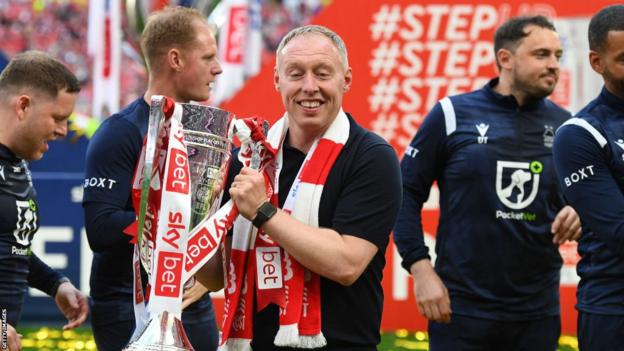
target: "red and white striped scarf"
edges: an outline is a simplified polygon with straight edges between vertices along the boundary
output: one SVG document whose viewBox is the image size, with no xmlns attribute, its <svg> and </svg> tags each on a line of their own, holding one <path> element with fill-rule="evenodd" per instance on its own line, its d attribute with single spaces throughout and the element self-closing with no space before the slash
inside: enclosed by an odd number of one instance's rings
<svg viewBox="0 0 624 351">
<path fill-rule="evenodd" d="M 224 317 L 221 350 L 243 351 L 251 349 L 250 344 L 253 334 L 253 313 L 273 302 L 280 307 L 279 328 L 274 341 L 274 345 L 303 348 L 320 348 L 327 344 L 321 330 L 321 310 L 320 277 L 305 268 L 261 231 L 257 233 L 248 220 L 240 217 L 234 223 L 233 241 L 229 266 L 225 267 L 226 280 Z M 324 135 L 316 140 L 308 153 L 288 194 L 283 209 L 301 222 L 317 227 L 320 200 L 327 177 L 348 138 L 350 126 L 346 114 L 341 110 Z M 286 113 L 269 131 L 268 140 L 271 146 L 278 150 L 277 156 L 263 166 L 271 202 L 277 206 L 279 177 L 283 162 L 282 146 L 288 129 L 288 117 Z M 255 292 L 257 305 L 253 305 Z"/>
<path fill-rule="evenodd" d="M 135 248 L 133 262 L 134 284 L 134 301 L 136 325 L 134 337 L 138 335 L 155 312 L 166 310 L 173 313 L 179 318 L 181 313 L 181 284 L 189 280 L 218 251 L 222 241 L 238 214 L 238 210 L 231 199 L 210 217 L 205 219 L 189 232 L 188 223 L 182 226 L 176 221 L 181 216 L 188 220 L 187 215 L 190 211 L 190 180 L 182 127 L 180 123 L 181 107 L 167 97 L 163 101 L 164 122 L 157 140 L 155 153 L 157 159 L 151 172 L 152 176 L 143 236 L 137 241 L 138 222 L 131 224 L 125 231 L 134 237 Z M 239 158 L 246 166 L 250 166 L 254 148 L 261 146 L 260 159 L 274 159 L 276 150 L 268 144 L 262 132 L 263 119 L 258 117 L 232 119 L 227 137 L 232 141 L 235 135 L 241 143 Z M 170 243 L 175 244 L 177 250 L 175 258 L 176 268 L 175 297 L 161 302 L 162 297 L 158 296 L 159 280 L 153 278 L 163 264 L 155 264 L 151 258 L 156 257 L 157 263 L 164 260 L 168 263 L 175 261 L 171 257 L 161 258 L 163 249 L 168 247 Z M 140 209 L 141 190 L 146 154 L 146 141 L 144 144 L 133 181 L 132 192 L 133 205 L 136 209 Z M 164 179 L 165 185 L 172 174 L 186 174 L 184 194 L 186 198 L 177 201 L 175 195 L 176 189 L 162 188 L 160 179 Z M 149 267 L 150 280 L 145 294 L 142 289 L 140 267 L 142 261 Z M 173 161 L 184 162 L 185 172 L 164 172 Z M 171 214 L 170 207 L 185 205 L 185 210 Z M 163 237 L 173 232 L 171 238 Z M 178 178 L 175 184 L 182 184 Z M 175 223 L 170 223 L 172 219 L 176 219 Z M 150 300 L 149 307 L 145 303 Z"/>
<path fill-rule="evenodd" d="M 182 275 L 190 221 L 191 183 L 188 158 L 181 121 L 182 109 L 169 98 L 163 98 L 164 120 L 157 127 L 158 131 L 156 143 L 154 166 L 151 171 L 147 211 L 141 239 L 137 240 L 137 221 L 125 230 L 134 235 L 135 247 L 133 257 L 134 291 L 134 299 L 136 327 L 132 340 L 142 331 L 148 320 L 166 310 L 181 319 Z M 136 209 L 140 209 L 141 187 L 147 155 L 145 141 L 133 179 L 132 192 L 133 205 Z M 140 261 L 144 261 L 149 278 L 148 292 L 144 295 L 141 282 Z M 154 95 L 152 102 L 162 98 Z M 145 304 L 145 300 L 149 300 L 149 309 Z"/>
</svg>

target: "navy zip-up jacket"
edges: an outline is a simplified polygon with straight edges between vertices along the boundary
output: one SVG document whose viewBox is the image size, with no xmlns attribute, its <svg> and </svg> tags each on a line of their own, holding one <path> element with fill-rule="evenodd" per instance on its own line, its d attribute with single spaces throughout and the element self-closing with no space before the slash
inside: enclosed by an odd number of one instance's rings
<svg viewBox="0 0 624 351">
<path fill-rule="evenodd" d="M 495 78 L 482 89 L 469 93 L 442 99 L 429 113 L 407 150 L 401 163 L 403 182 L 404 199 L 393 236 L 403 260 L 403 267 L 408 270 L 413 263 L 428 256 L 428 250 L 424 243 L 420 209 L 428 197 L 432 183 L 436 180 L 440 191 L 440 216 L 437 233 L 435 269 L 449 290 L 453 314 L 496 320 L 526 320 L 559 314 L 559 281 L 562 262 L 557 246 L 552 243 L 551 223 L 564 204 L 557 182 L 551 151 L 555 130 L 570 117 L 569 113 L 548 100 L 542 99 L 519 106 L 513 96 L 502 96 L 492 89 L 499 81 Z"/>
<path fill-rule="evenodd" d="M 35 287 L 53 297 L 59 282 L 63 276 L 39 259 L 31 250 L 31 243 L 35 234 L 39 227 L 39 212 L 36 196 L 27 162 L 19 158 L 4 145 L 0 145 L 0 309 L 6 310 L 6 322 L 16 327 L 21 315 L 21 310 L 28 286 Z"/>
<path fill-rule="evenodd" d="M 566 198 L 579 214 L 581 220 L 583 232 L 578 245 L 578 249 L 581 259 L 577 266 L 577 271 L 581 279 L 577 292 L 577 308 L 582 311 L 597 314 L 624 315 L 624 101 L 603 88 L 601 94 L 558 130 L 555 140 L 554 156 L 560 183 Z"/>
</svg>

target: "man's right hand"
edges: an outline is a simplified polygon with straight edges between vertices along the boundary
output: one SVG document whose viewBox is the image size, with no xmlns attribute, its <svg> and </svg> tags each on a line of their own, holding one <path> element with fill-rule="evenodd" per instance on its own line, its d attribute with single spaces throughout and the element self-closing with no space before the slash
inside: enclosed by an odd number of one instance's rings
<svg viewBox="0 0 624 351">
<path fill-rule="evenodd" d="M 433 321 L 443 323 L 450 323 L 452 311 L 450 305 L 450 298 L 447 289 L 433 268 L 429 259 L 423 259 L 414 263 L 410 268 L 414 281 L 414 292 L 416 299 L 419 312 L 426 318 Z"/>
<path fill-rule="evenodd" d="M 14 327 L 9 324 L 7 324 L 7 351 L 19 351 L 22 349 L 21 346 L 21 337 L 22 335 L 18 333 L 17 332 Z M 0 347 L 3 351 L 6 350 L 1 348 L 4 345 L 0 345 Z"/>
</svg>

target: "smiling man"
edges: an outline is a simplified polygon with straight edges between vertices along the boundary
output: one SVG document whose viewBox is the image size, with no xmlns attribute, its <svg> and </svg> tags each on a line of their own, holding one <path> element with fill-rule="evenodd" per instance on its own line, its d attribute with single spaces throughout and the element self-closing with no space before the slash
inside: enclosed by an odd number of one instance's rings
<svg viewBox="0 0 624 351">
<path fill-rule="evenodd" d="M 14 328 L 19 321 L 21 309 L 28 286 L 38 288 L 54 298 L 57 305 L 70 322 L 63 329 L 71 329 L 85 322 L 88 311 L 87 300 L 67 279 L 41 261 L 30 249 L 33 238 L 39 226 L 39 211 L 29 169 L 26 161 L 38 160 L 49 150 L 48 142 L 64 137 L 67 133 L 67 121 L 73 110 L 80 87 L 77 79 L 65 66 L 48 55 L 41 52 L 32 51 L 17 55 L 0 75 L 0 158 L 0 310 L 8 323 L 6 340 L 9 351 L 21 350 L 19 337 Z"/>
<path fill-rule="evenodd" d="M 135 328 L 135 319 L 133 307 L 133 278 L 132 267 L 133 245 L 123 230 L 136 219 L 131 199 L 131 183 L 148 125 L 150 100 L 152 95 L 166 95 L 177 102 L 204 101 L 210 98 L 212 82 L 222 71 L 217 58 L 217 47 L 214 34 L 206 20 L 197 10 L 183 7 L 173 7 L 152 13 L 141 36 L 141 47 L 149 69 L 149 81 L 146 93 L 119 112 L 106 119 L 95 133 L 87 149 L 85 183 L 83 203 L 87 236 L 90 246 L 94 253 L 90 282 L 92 301 L 92 323 L 95 340 L 99 350 L 121 350 L 128 342 Z M 196 284 L 185 292 L 182 318 L 184 327 L 192 345 L 199 350 L 216 350 L 218 337 L 212 304 L 206 289 L 200 284 Z"/>
<path fill-rule="evenodd" d="M 254 350 L 280 350 L 284 347 L 321 347 L 326 344 L 330 350 L 375 350 L 378 343 L 383 299 L 381 281 L 389 235 L 400 204 L 400 177 L 397 157 L 391 146 L 378 136 L 357 125 L 355 118 L 342 110 L 343 96 L 350 88 L 352 80 L 345 44 L 336 33 L 322 26 L 305 26 L 293 30 L 283 38 L 278 48 L 274 84 L 281 97 L 287 113 L 269 130 L 268 139 L 278 150 L 277 159 L 265 171 L 268 179 L 274 179 L 269 187 L 280 191 L 268 197 L 264 174 L 232 162 L 228 184 L 229 192 L 243 217 L 252 222 L 259 231 L 254 249 L 256 253 L 258 282 L 251 291 L 258 296 L 259 312 L 251 306 L 253 325 L 245 326 L 247 339 L 239 337 L 237 342 L 248 342 Z M 241 288 L 234 280 L 229 280 L 226 290 Z M 276 275 L 268 276 L 275 264 L 283 266 Z M 236 226 L 232 242 L 238 242 Z M 267 298 L 276 304 L 261 303 Z M 226 327 L 224 333 L 232 331 Z"/>
<path fill-rule="evenodd" d="M 624 345 L 621 341 L 624 336 L 624 304 L 622 299 L 624 292 L 624 5 L 614 5 L 602 9 L 591 19 L 588 32 L 589 42 L 589 62 L 593 70 L 603 77 L 604 87 L 598 96 L 558 130 L 554 146 L 554 157 L 560 182 L 566 197 L 578 212 L 583 225 L 583 233 L 579 240 L 578 251 L 581 258 L 577 266 L 577 271 L 581 278 L 577 295 L 579 349 L 584 351 L 599 350 L 624 350 Z"/>
<path fill-rule="evenodd" d="M 403 259 L 402 265 L 414 277 L 414 290 L 420 313 L 429 320 L 430 351 L 479 350 L 486 351 L 511 350 L 555 351 L 560 331 L 559 304 L 559 277 L 562 260 L 558 252 L 558 244 L 578 236 L 580 224 L 575 212 L 565 204 L 556 179 L 551 150 L 555 130 L 569 117 L 569 113 L 545 98 L 553 92 L 559 76 L 559 60 L 562 54 L 560 40 L 551 22 L 543 16 L 512 18 L 495 32 L 494 49 L 500 76 L 492 80 L 482 89 L 466 94 L 443 98 L 429 113 L 413 140 L 402 162 L 404 200 L 394 232 L 395 242 Z M 440 216 L 436 240 L 437 260 L 433 269 L 423 235 L 421 209 L 435 180 L 440 190 Z"/>
</svg>

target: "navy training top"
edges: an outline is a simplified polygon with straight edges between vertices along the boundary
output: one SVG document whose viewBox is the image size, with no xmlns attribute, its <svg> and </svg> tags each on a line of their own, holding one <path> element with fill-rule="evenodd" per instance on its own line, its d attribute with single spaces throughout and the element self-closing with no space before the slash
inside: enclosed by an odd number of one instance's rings
<svg viewBox="0 0 624 351">
<path fill-rule="evenodd" d="M 402 266 L 408 270 L 414 262 L 430 256 L 424 242 L 420 211 L 428 197 L 432 183 L 436 180 L 440 191 L 440 215 L 437 233 L 435 269 L 449 290 L 453 314 L 496 320 L 526 320 L 559 314 L 559 281 L 562 262 L 557 246 L 552 243 L 551 223 L 564 204 L 557 182 L 551 151 L 555 130 L 569 117 L 569 113 L 548 100 L 542 99 L 519 106 L 513 96 L 502 96 L 492 89 L 499 82 L 497 77 L 480 90 L 442 99 L 430 112 L 406 151 L 401 164 L 402 169 L 404 200 L 394 231 L 394 240 L 403 259 Z"/>
<path fill-rule="evenodd" d="M 576 117 L 568 121 L 557 131 L 554 148 L 554 157 L 562 189 L 566 198 L 579 214 L 584 229 L 578 244 L 578 251 L 581 258 L 577 266 L 577 272 L 581 278 L 577 291 L 577 309 L 590 313 L 614 315 L 624 315 L 624 121 L 624 101 L 603 88 L 599 96 L 579 112 Z"/>
<path fill-rule="evenodd" d="M 20 319 L 21 309 L 28 286 L 32 286 L 50 295 L 54 293 L 54 289 L 59 281 L 63 276 L 41 261 L 31 250 L 31 243 L 35 234 L 39 227 L 39 211 L 36 199 L 36 193 L 26 161 L 19 158 L 5 146 L 0 144 L 0 309 L 6 309 L 8 323 L 15 327 Z"/>
</svg>

